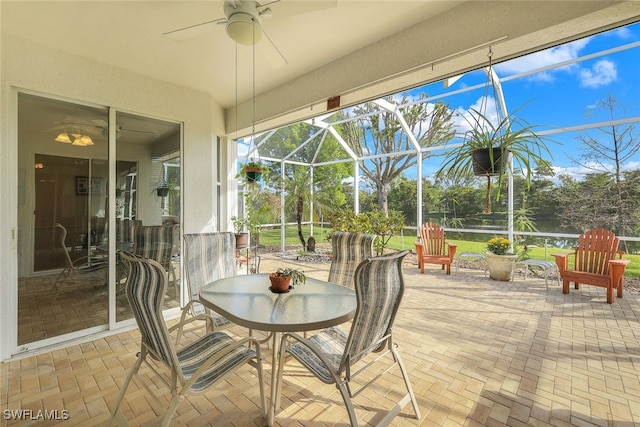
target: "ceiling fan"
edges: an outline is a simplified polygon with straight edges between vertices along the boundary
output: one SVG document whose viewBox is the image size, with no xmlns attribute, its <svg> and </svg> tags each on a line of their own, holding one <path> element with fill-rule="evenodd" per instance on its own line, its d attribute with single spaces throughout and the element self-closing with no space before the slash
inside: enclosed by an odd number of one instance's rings
<svg viewBox="0 0 640 427">
<path fill-rule="evenodd" d="M 94 133 L 89 129 L 97 129 L 100 134 L 104 137 L 108 137 L 108 125 L 106 121 L 101 119 L 94 119 L 87 122 L 79 122 L 71 120 L 67 120 L 60 122 L 56 122 L 57 125 L 48 130 L 63 131 L 76 131 L 86 134 L 90 134 Z M 119 138 L 123 133 L 128 132 L 146 134 L 154 134 L 154 132 L 150 131 L 125 128 L 119 124 L 116 128 L 116 134 Z"/>
<path fill-rule="evenodd" d="M 262 4 L 254 0 L 224 0 L 223 7 L 224 18 L 219 18 L 170 31 L 162 34 L 176 41 L 183 41 L 209 31 L 216 26 L 224 24 L 228 36 L 239 44 L 250 45 L 257 43 L 265 36 L 267 43 L 260 43 L 259 48 L 264 50 L 265 55 L 271 64 L 273 68 L 279 68 L 287 64 L 286 58 L 267 34 L 263 27 L 263 17 L 270 17 L 274 16 L 281 17 L 290 16 L 337 6 L 337 0 L 298 1 L 274 0 Z M 276 9 L 275 13 L 271 10 Z"/>
</svg>

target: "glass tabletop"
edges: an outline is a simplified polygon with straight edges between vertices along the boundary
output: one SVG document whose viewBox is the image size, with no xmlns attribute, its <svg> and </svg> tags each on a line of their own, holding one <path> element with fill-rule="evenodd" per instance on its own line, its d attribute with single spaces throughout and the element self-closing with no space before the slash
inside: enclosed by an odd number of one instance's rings
<svg viewBox="0 0 640 427">
<path fill-rule="evenodd" d="M 257 330 L 280 332 L 305 331 L 325 328 L 346 322 L 354 316 L 357 304 L 354 290 L 322 280 L 307 278 L 306 283 L 297 286 L 286 293 L 274 293 L 269 290 L 270 284 L 268 274 L 256 274 L 231 277 L 215 281 L 204 286 L 200 292 L 200 300 L 204 305 L 240 325 Z"/>
</svg>

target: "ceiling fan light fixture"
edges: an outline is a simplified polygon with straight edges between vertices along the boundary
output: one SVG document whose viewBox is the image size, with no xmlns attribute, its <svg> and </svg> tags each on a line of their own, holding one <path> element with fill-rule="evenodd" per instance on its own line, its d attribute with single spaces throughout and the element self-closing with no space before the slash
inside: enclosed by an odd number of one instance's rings
<svg viewBox="0 0 640 427">
<path fill-rule="evenodd" d="M 94 143 L 92 139 L 88 135 L 84 135 L 80 138 L 80 142 L 85 146 L 90 146 L 94 145 Z"/>
<path fill-rule="evenodd" d="M 67 143 L 71 144 L 72 142 L 69 136 L 66 132 L 62 132 L 53 140 L 55 141 L 63 143 Z"/>
<path fill-rule="evenodd" d="M 93 141 L 92 140 L 88 135 L 77 134 L 73 134 L 71 135 L 75 138 L 74 139 L 72 143 L 73 146 L 79 146 L 83 147 L 87 146 L 94 145 Z"/>
<path fill-rule="evenodd" d="M 251 45 L 258 42 L 262 37 L 262 29 L 259 21 L 255 22 L 255 18 L 249 14 L 240 12 L 236 12 L 227 19 L 226 26 L 226 31 L 230 38 L 240 44 L 247 45 Z"/>
</svg>

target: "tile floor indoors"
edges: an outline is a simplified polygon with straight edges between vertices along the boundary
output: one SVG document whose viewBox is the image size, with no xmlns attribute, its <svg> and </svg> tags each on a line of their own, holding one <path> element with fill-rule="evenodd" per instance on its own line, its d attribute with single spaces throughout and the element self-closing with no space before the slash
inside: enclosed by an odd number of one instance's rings
<svg viewBox="0 0 640 427">
<path fill-rule="evenodd" d="M 486 279 L 480 270 L 462 269 L 448 277 L 436 266 L 429 266 L 423 275 L 412 261 L 405 263 L 406 292 L 394 330 L 422 412 L 420 420 L 413 419 L 409 405 L 390 424 L 396 426 L 609 426 L 622 427 L 640 425 L 640 293 L 628 292 L 612 305 L 606 304 L 604 289 L 586 285 L 566 296 L 553 280 L 546 291 L 544 279 L 518 276 L 512 283 Z M 1 363 L 1 406 L 3 410 L 68 410 L 69 418 L 63 421 L 19 421 L 2 418 L 1 426 L 38 426 L 42 425 L 93 426 L 104 424 L 139 347 L 137 330 L 128 331 Z M 182 401 L 171 424 L 194 426 L 266 426 L 259 412 L 257 381 L 251 368 L 242 368 L 206 394 Z M 290 361 L 284 380 L 282 405 L 276 417 L 277 426 L 347 426 L 348 418 L 339 394 L 333 386 L 324 385 Z M 360 425 L 374 425 L 382 416 L 380 407 L 389 406 L 402 390 L 400 376 L 393 370 L 392 375 L 355 398 Z M 130 387 L 122 407 L 131 426 L 158 426 L 166 408 L 147 398 L 144 388 Z M 310 276 L 326 278 L 329 264 L 297 263 Z M 260 268 L 265 273 L 279 266 L 296 263 L 264 254 Z M 168 401 L 168 391 L 160 382 L 152 381 L 164 404 Z M 270 379 L 270 357 L 265 357 L 267 392 Z M 236 326 L 229 331 L 239 335 L 247 332 Z"/>
</svg>

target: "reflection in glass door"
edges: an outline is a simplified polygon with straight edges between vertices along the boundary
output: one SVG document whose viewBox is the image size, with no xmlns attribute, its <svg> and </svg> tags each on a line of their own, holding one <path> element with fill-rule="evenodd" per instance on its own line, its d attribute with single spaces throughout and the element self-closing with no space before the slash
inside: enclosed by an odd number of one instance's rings
<svg viewBox="0 0 640 427">
<path fill-rule="evenodd" d="M 106 225 L 108 221 L 107 187 L 108 181 L 107 140 L 102 134 L 101 124 L 106 124 L 108 109 L 80 105 L 23 94 L 18 95 L 19 196 L 18 204 L 19 222 L 18 344 L 21 345 L 106 325 L 108 321 L 108 293 L 107 278 L 109 254 L 98 249 L 107 242 Z"/>
<path fill-rule="evenodd" d="M 168 277 L 168 284 L 165 305 L 166 309 L 180 306 L 180 246 L 181 238 L 180 227 L 181 221 L 180 198 L 180 124 L 119 112 L 116 117 L 116 204 L 115 211 L 116 233 L 116 249 L 126 250 L 159 262 L 166 270 Z M 116 322 L 132 318 L 124 292 L 126 279 L 126 267 L 119 262 L 116 266 Z"/>
<path fill-rule="evenodd" d="M 179 124 L 119 112 L 115 114 L 115 159 L 109 159 L 109 109 L 83 105 L 22 93 L 18 97 L 18 218 L 18 345 L 32 348 L 108 329 L 110 316 L 109 295 L 115 294 L 115 320 L 120 321 L 133 318 L 124 293 L 127 271 L 111 248 L 131 251 L 160 261 L 170 275 L 164 308 L 178 307 L 180 298 L 180 225 L 181 221 L 180 192 L 180 156 L 181 128 Z M 110 182 L 114 183 L 114 198 L 109 198 Z M 109 277 L 109 271 L 115 271 L 115 276 Z M 110 235 L 115 244 L 109 244 Z"/>
</svg>

